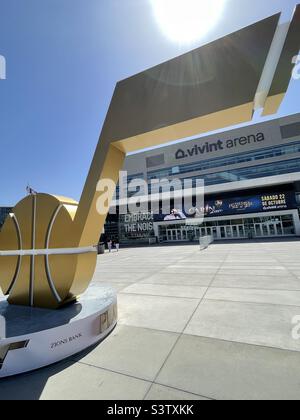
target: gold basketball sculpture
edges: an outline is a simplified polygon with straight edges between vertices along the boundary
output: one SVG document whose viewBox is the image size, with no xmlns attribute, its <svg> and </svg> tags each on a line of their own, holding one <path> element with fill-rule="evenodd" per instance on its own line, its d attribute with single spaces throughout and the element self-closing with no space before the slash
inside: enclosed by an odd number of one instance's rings
<svg viewBox="0 0 300 420">
<path fill-rule="evenodd" d="M 28 196 L 15 207 L 12 214 L 8 217 L 1 232 L 0 241 L 1 249 L 9 250 L 6 256 L 1 255 L 1 285 L 3 292 L 9 296 L 8 301 L 15 304 L 40 307 L 55 308 L 68 302 L 78 295 L 85 291 L 93 275 L 96 262 L 96 249 L 78 249 L 73 227 L 74 218 L 79 204 L 73 200 L 42 194 Z"/>
<path fill-rule="evenodd" d="M 99 187 L 99 179 L 110 179 L 116 184 L 125 159 L 126 153 L 152 146 L 249 121 L 252 119 L 258 87 L 279 21 L 280 13 L 219 40 L 118 83 L 105 122 L 85 186 L 79 203 L 71 199 L 43 194 L 31 195 L 22 200 L 8 217 L 0 233 L 0 286 L 4 294 L 8 296 L 8 302 L 12 304 L 55 309 L 73 301 L 86 290 L 93 277 L 97 256 L 96 246 L 103 228 L 107 214 L 98 212 L 97 203 L 102 194 L 108 194 Z M 294 55 L 298 53 L 300 46 L 299 22 L 300 18 L 300 8 L 297 7 L 273 82 L 271 92 L 265 97 L 269 112 L 276 113 L 288 86 L 293 68 L 292 61 Z M 113 199 L 111 191 L 107 199 L 108 203 Z"/>
</svg>

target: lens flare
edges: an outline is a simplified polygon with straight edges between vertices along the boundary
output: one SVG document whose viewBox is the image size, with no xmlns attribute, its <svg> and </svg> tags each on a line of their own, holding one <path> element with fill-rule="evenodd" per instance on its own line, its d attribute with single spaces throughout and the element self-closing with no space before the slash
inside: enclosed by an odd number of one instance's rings
<svg viewBox="0 0 300 420">
<path fill-rule="evenodd" d="M 222 15 L 226 1 L 227 0 L 151 0 L 155 17 L 163 33 L 172 41 L 181 44 L 189 44 L 199 40 L 217 24 Z"/>
</svg>

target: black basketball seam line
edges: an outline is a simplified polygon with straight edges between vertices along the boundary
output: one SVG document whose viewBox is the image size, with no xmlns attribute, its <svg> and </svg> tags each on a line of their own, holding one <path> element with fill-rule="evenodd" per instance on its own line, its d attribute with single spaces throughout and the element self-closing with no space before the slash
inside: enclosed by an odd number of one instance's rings
<svg viewBox="0 0 300 420">
<path fill-rule="evenodd" d="M 30 274 L 29 295 L 29 306 L 33 307 L 34 305 L 34 290 L 35 272 L 34 268 L 35 262 L 35 257 L 33 254 L 30 258 Z M 31 247 L 34 251 L 35 247 L 36 223 L 36 205 L 37 203 L 36 196 L 32 196 L 32 222 L 31 243 Z"/>
<path fill-rule="evenodd" d="M 52 279 L 51 272 L 50 273 L 49 255 L 45 255 L 44 258 L 45 264 L 46 278 L 47 276 L 48 285 L 55 299 L 59 304 L 63 301 L 58 292 Z M 59 204 L 54 211 L 49 224 L 45 240 L 45 249 L 48 249 L 48 243 L 50 239 L 50 236 L 54 221 L 63 206 L 62 204 Z"/>
<path fill-rule="evenodd" d="M 18 258 L 18 261 L 14 276 L 12 281 L 10 285 L 6 294 L 7 295 L 9 295 L 11 292 L 16 283 L 19 276 L 22 259 L 22 258 L 21 254 Z M 14 223 L 18 239 L 18 246 L 20 250 L 22 250 L 23 244 L 21 231 L 19 227 L 18 221 L 16 215 L 14 214 L 12 218 L 12 219 Z"/>
</svg>

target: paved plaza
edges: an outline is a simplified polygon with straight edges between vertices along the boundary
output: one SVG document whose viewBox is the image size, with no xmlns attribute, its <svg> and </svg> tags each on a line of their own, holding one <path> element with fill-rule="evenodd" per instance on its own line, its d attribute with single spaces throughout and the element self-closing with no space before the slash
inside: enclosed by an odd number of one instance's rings
<svg viewBox="0 0 300 420">
<path fill-rule="evenodd" d="M 300 399 L 300 340 L 292 339 L 293 318 L 300 315 L 300 242 L 295 240 L 270 242 L 266 241 L 215 243 L 201 253 L 197 245 L 126 249 L 99 257 L 94 283 L 99 282 L 112 284 L 118 292 L 119 310 L 119 324 L 109 338 L 91 351 L 54 366 L 32 373 L 13 378 L 0 380 L 0 399 L 171 399 Z"/>
</svg>

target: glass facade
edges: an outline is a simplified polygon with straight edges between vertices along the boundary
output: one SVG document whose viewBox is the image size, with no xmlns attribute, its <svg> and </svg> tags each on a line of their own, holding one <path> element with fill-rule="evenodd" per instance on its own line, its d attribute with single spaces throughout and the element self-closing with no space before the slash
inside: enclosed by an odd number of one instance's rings
<svg viewBox="0 0 300 420">
<path fill-rule="evenodd" d="M 155 239 L 161 242 L 175 242 L 198 241 L 201 236 L 213 235 L 216 240 L 237 239 L 267 238 L 289 236 L 295 236 L 299 234 L 299 222 L 296 212 L 300 211 L 300 177 L 296 178 L 300 172 L 300 141 L 299 122 L 280 127 L 281 135 L 274 130 L 268 134 L 269 140 L 273 137 L 277 144 L 273 146 L 259 145 L 257 149 L 248 151 L 242 148 L 239 154 L 234 149 L 228 148 L 228 155 L 219 157 L 210 153 L 211 159 L 198 148 L 196 153 L 187 148 L 187 153 L 182 152 L 182 157 L 194 156 L 193 162 L 187 163 L 172 152 L 173 159 L 171 164 L 165 164 L 168 151 L 151 157 L 141 155 L 145 168 L 143 173 L 137 173 L 128 176 L 128 183 L 135 179 L 147 179 L 149 193 L 158 193 L 158 180 L 190 180 L 194 187 L 198 186 L 196 182 L 202 180 L 205 186 L 221 185 L 214 189 L 215 193 L 207 191 L 205 197 L 205 213 L 204 224 L 192 225 L 180 220 L 175 223 L 172 219 L 155 217 L 151 220 L 127 220 L 125 216 L 116 216 L 118 223 L 115 222 L 106 229 L 111 236 L 116 235 L 116 225 L 118 224 L 120 241 L 124 243 L 131 243 L 148 242 Z M 258 189 L 254 180 L 287 174 L 298 174 L 293 178 L 283 178 L 284 185 L 273 185 L 273 181 L 267 180 L 265 185 Z M 266 207 L 265 202 L 262 198 L 263 194 L 281 196 L 285 195 L 286 201 L 284 205 Z M 222 184 L 235 183 L 252 180 L 249 184 L 254 186 L 249 190 L 237 190 L 237 186 L 233 185 L 231 190 L 228 185 L 225 192 Z M 138 186 L 136 191 L 128 192 L 128 197 L 144 195 L 145 191 L 138 191 Z M 170 212 L 174 208 L 178 209 L 179 204 L 171 199 Z M 173 184 L 171 190 L 181 189 L 183 183 Z M 131 166 L 136 173 L 140 169 L 140 163 Z M 193 196 L 193 206 L 199 206 Z M 119 198 L 119 188 L 115 199 Z M 153 210 L 149 201 L 149 211 Z M 160 191 L 164 188 L 159 183 Z M 158 207 L 162 209 L 161 200 Z M 198 154 L 198 161 L 194 160 Z M 172 165 L 162 168 L 163 165 Z M 262 217 L 252 217 L 258 215 Z"/>
<path fill-rule="evenodd" d="M 135 180 L 136 179 L 144 179 L 144 174 L 142 173 L 136 173 L 138 174 L 128 175 L 127 180 L 127 184 L 129 185 L 131 181 Z M 118 183 L 114 197 L 115 199 L 119 199 L 120 195 L 120 188 L 119 183 Z M 129 192 L 128 195 L 130 197 L 134 195 L 136 193 L 134 192 Z M 125 183 L 125 180 L 124 181 Z"/>
<path fill-rule="evenodd" d="M 0 229 L 4 223 L 6 218 L 8 215 L 12 210 L 12 208 L 4 207 L 0 207 Z"/>
<path fill-rule="evenodd" d="M 258 162 L 266 159 L 283 157 L 298 153 L 300 153 L 300 141 L 285 145 L 280 146 L 262 149 L 258 151 L 254 151 L 215 159 L 201 161 L 195 163 L 178 166 L 155 171 L 148 172 L 148 179 L 159 179 L 172 176 L 179 174 L 184 174 L 192 172 L 198 172 L 221 167 L 253 162 Z"/>
<path fill-rule="evenodd" d="M 148 243 L 152 238 L 156 243 L 155 239 L 154 224 L 154 217 L 152 213 L 144 213 L 142 214 L 136 214 L 120 215 L 119 222 L 119 235 L 121 243 Z"/>
<path fill-rule="evenodd" d="M 184 224 L 171 224 L 159 226 L 159 238 L 161 242 L 171 242 L 198 241 L 200 237 L 212 235 L 216 240 L 258 238 L 292 236 L 296 234 L 293 216 L 291 215 L 281 215 L 277 216 L 261 217 L 253 218 L 249 217 L 238 219 L 218 221 L 206 222 L 198 226 L 187 226 Z"/>
<path fill-rule="evenodd" d="M 217 172 L 185 178 L 193 181 L 193 187 L 196 187 L 196 181 L 200 179 L 203 180 L 205 185 L 207 186 L 233 182 L 244 181 L 254 179 L 286 174 L 300 172 L 300 158 L 295 159 L 276 162 L 253 166 L 248 167 L 244 168 L 232 169 L 225 171 Z M 151 185 L 149 185 L 149 191 L 151 191 Z M 155 186 L 152 188 L 156 188 Z"/>
<path fill-rule="evenodd" d="M 300 172 L 300 158 L 296 159 L 290 160 L 285 161 L 277 162 L 267 164 L 244 168 L 236 169 L 209 174 L 203 175 L 196 177 L 190 178 L 195 181 L 200 178 L 204 180 L 205 185 L 212 185 L 224 183 L 234 182 L 266 177 L 286 174 Z"/>
<path fill-rule="evenodd" d="M 182 175 L 193 172 L 197 172 L 206 171 L 210 169 L 216 169 L 216 170 L 209 173 L 187 177 L 184 179 L 190 179 L 194 181 L 194 187 L 197 179 L 202 179 L 207 186 L 253 179 L 286 174 L 300 172 L 300 157 L 288 160 L 262 163 L 266 159 L 285 157 L 297 154 L 300 154 L 300 140 L 286 145 L 283 145 L 235 155 L 188 164 L 148 172 L 149 192 L 151 192 L 150 181 Z M 218 171 L 217 169 L 240 164 L 250 163 L 252 162 L 256 164 L 247 167 L 237 168 Z M 128 176 L 128 184 L 135 179 L 144 179 L 143 173 L 138 173 L 133 175 Z M 128 192 L 128 198 L 136 195 L 137 191 Z M 114 198 L 119 199 L 119 185 Z"/>
</svg>

